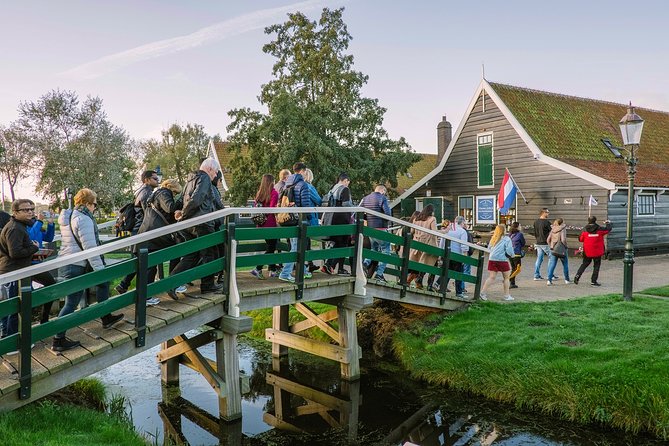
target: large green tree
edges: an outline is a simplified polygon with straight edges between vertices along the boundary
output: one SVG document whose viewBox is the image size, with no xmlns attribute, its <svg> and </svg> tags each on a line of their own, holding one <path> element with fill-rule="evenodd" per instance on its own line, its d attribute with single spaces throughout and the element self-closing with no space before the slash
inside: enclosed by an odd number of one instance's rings
<svg viewBox="0 0 669 446">
<path fill-rule="evenodd" d="M 142 143 L 144 154 L 144 163 L 149 169 L 159 165 L 165 178 L 176 178 L 183 186 L 189 173 L 198 168 L 201 159 L 207 156 L 210 138 L 217 142 L 221 139 L 217 134 L 212 137 L 206 134 L 202 125 L 189 123 L 184 126 L 174 124 L 161 132 L 161 140 L 150 139 Z"/>
<path fill-rule="evenodd" d="M 25 133 L 16 124 L 12 124 L 7 128 L 0 126 L 0 172 L 9 185 L 11 200 L 13 201 L 17 198 L 15 194 L 15 187 L 19 180 L 27 178 L 32 174 L 35 169 L 34 159 L 35 154 Z"/>
<path fill-rule="evenodd" d="M 68 188 L 75 190 L 85 187 L 92 188 L 98 195 L 100 203 L 110 209 L 118 207 L 127 200 L 132 191 L 132 185 L 137 168 L 133 155 L 136 151 L 134 143 L 123 129 L 110 123 L 102 107 L 102 99 L 88 96 L 81 104 L 76 93 L 72 91 L 53 90 L 34 102 L 24 102 L 19 105 L 19 119 L 17 123 L 28 138 L 29 143 L 35 152 L 35 163 L 39 174 L 36 189 L 45 197 L 52 199 L 55 204 L 62 205 L 64 189 Z"/>
<path fill-rule="evenodd" d="M 313 170 L 315 177 L 314 183 L 322 194 L 334 183 L 338 174 L 346 170 L 352 179 L 351 188 L 355 198 L 370 192 L 376 183 L 397 185 L 397 175 L 402 173 L 421 158 L 410 149 L 404 138 L 392 140 L 382 125 L 386 109 L 380 106 L 377 99 L 362 97 L 361 90 L 369 77 L 353 69 L 353 56 L 346 53 L 351 37 L 342 18 L 343 9 L 331 10 L 325 8 L 318 21 L 311 21 L 301 12 L 289 14 L 287 22 L 267 27 L 265 33 L 275 35 L 276 39 L 263 46 L 263 51 L 277 59 L 272 70 L 273 79 L 261 87 L 259 101 L 269 112 L 263 113 L 246 108 L 230 110 L 229 115 L 233 120 L 228 127 L 230 147 L 234 154 L 231 164 L 233 176 L 232 198 L 235 203 L 243 203 L 255 193 L 261 176 L 266 173 L 276 174 L 280 168 L 290 168 L 295 161 L 303 161 Z"/>
</svg>

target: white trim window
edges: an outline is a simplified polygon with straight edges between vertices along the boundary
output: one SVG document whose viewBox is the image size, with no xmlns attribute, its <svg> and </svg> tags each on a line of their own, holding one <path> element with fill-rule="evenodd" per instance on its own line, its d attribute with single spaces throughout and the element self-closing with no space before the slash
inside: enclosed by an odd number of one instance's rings
<svg viewBox="0 0 669 446">
<path fill-rule="evenodd" d="M 494 160 L 493 139 L 493 135 L 490 131 L 489 133 L 477 134 L 477 182 L 478 188 L 494 188 Z"/>
<path fill-rule="evenodd" d="M 637 197 L 637 216 L 655 216 L 655 194 L 639 194 Z"/>
<path fill-rule="evenodd" d="M 468 225 L 472 226 L 474 219 L 474 195 L 465 195 L 463 196 L 458 196 L 458 215 L 463 216 L 465 219 Z"/>
</svg>

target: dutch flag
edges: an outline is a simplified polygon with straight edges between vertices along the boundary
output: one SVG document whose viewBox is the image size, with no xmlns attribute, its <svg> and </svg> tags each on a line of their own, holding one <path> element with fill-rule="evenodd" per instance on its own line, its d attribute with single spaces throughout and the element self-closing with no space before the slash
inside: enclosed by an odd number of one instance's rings
<svg viewBox="0 0 669 446">
<path fill-rule="evenodd" d="M 505 173 L 498 196 L 498 206 L 500 214 L 506 214 L 514 202 L 516 195 L 517 191 L 517 187 L 515 183 L 508 170 L 506 170 Z"/>
</svg>

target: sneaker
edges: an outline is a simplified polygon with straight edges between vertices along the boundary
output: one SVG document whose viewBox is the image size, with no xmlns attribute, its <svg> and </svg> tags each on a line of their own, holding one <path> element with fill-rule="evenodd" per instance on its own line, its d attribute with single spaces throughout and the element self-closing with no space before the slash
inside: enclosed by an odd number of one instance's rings
<svg viewBox="0 0 669 446">
<path fill-rule="evenodd" d="M 333 269 L 329 266 L 327 265 L 323 265 L 320 269 L 320 271 L 329 275 L 333 275 L 334 273 Z"/>
<path fill-rule="evenodd" d="M 488 299 L 487 294 L 481 293 L 480 294 L 480 300 L 485 301 L 489 300 Z"/>
<path fill-rule="evenodd" d="M 312 273 L 319 270 L 320 269 L 317 265 L 313 264 L 309 264 L 311 265 L 308 265 L 308 269 L 309 273 Z"/>
<path fill-rule="evenodd" d="M 551 280 L 555 280 L 559 279 L 559 277 L 555 275 L 554 274 Z"/>
<path fill-rule="evenodd" d="M 174 291 L 177 293 L 185 293 L 187 290 L 187 286 L 185 285 L 184 285 L 177 287 Z"/>
<path fill-rule="evenodd" d="M 311 272 L 305 272 L 304 275 L 304 279 L 312 279 L 313 276 Z"/>
<path fill-rule="evenodd" d="M 518 288 L 518 285 L 514 284 L 511 284 L 510 287 L 511 289 L 515 289 Z"/>
<path fill-rule="evenodd" d="M 218 292 L 223 290 L 224 286 L 223 284 L 218 284 L 216 283 L 209 286 L 203 287 L 200 284 L 200 293 L 203 294 L 213 293 Z"/>
<path fill-rule="evenodd" d="M 102 317 L 102 320 L 103 328 L 108 329 L 112 327 L 115 324 L 122 320 L 124 316 L 122 312 L 118 314 L 109 314 L 105 316 Z"/>
<path fill-rule="evenodd" d="M 546 285 L 549 286 L 553 286 L 553 285 L 552 281 L 548 280 L 550 281 L 547 281 Z"/>
<path fill-rule="evenodd" d="M 270 277 L 273 278 L 278 278 L 280 274 L 278 271 L 271 271 L 269 274 Z"/>
<path fill-rule="evenodd" d="M 469 297 L 469 296 L 463 293 L 458 293 L 460 294 L 456 294 L 455 297 L 458 298 L 465 299 Z"/>
<path fill-rule="evenodd" d="M 576 275 L 574 278 L 574 279 L 573 283 L 577 285 L 578 285 L 580 278 L 580 276 Z"/>
<path fill-rule="evenodd" d="M 120 294 L 122 294 L 126 293 L 128 290 L 128 289 L 124 287 L 120 284 L 114 288 L 120 296 Z"/>
<path fill-rule="evenodd" d="M 255 277 L 260 279 L 262 276 L 262 271 L 260 271 L 256 269 L 252 269 L 249 273 Z"/>
<path fill-rule="evenodd" d="M 292 276 L 285 277 L 279 276 L 279 280 L 290 283 L 295 283 L 295 278 Z"/>
<path fill-rule="evenodd" d="M 152 306 L 157 305 L 161 302 L 159 298 L 154 296 L 155 297 L 150 298 L 146 300 L 146 305 L 148 306 Z"/>
<path fill-rule="evenodd" d="M 568 285 L 572 283 L 570 280 L 566 280 L 563 282 Z"/>
<path fill-rule="evenodd" d="M 508 295 L 503 298 L 504 301 L 512 301 L 515 299 L 512 296 Z"/>
<path fill-rule="evenodd" d="M 17 355 L 19 352 L 19 350 L 15 350 L 5 353 L 6 357 L 7 356 Z M 31 349 L 33 349 L 35 345 L 34 343 L 32 344 L 31 345 Z"/>
<path fill-rule="evenodd" d="M 596 287 L 600 287 L 601 285 L 602 284 L 597 282 L 594 282 L 590 283 L 590 286 Z"/>
<path fill-rule="evenodd" d="M 76 347 L 80 346 L 80 342 L 76 341 L 70 340 L 64 337 L 65 338 L 54 338 L 51 349 L 56 352 L 61 352 L 69 350 Z"/>
<path fill-rule="evenodd" d="M 544 280 L 544 278 L 540 276 L 536 277 L 535 276 L 533 280 L 535 281 L 539 281 Z"/>
</svg>

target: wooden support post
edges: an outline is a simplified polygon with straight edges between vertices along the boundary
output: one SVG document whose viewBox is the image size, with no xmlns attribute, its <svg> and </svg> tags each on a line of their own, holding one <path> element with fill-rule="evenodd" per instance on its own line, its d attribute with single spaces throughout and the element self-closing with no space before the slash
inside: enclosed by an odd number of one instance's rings
<svg viewBox="0 0 669 446">
<path fill-rule="evenodd" d="M 476 277 L 477 278 L 475 288 L 474 299 L 479 299 L 482 285 L 483 268 L 484 260 L 484 252 L 480 250 L 478 252 L 478 259 Z"/>
<path fill-rule="evenodd" d="M 135 308 L 135 328 L 137 335 L 135 342 L 136 347 L 142 347 L 145 345 L 146 333 L 146 301 L 148 297 L 147 293 L 148 273 L 147 275 L 148 265 L 148 249 L 142 246 L 139 251 L 137 258 L 136 293 Z"/>
<path fill-rule="evenodd" d="M 31 395 L 31 380 L 32 376 L 31 365 L 32 337 L 31 327 L 32 317 L 32 290 L 30 278 L 21 279 L 21 286 L 19 298 L 19 351 L 20 355 L 19 364 L 19 381 L 20 385 L 19 394 L 19 399 L 28 399 Z"/>
<path fill-rule="evenodd" d="M 289 305 L 284 305 L 282 306 L 277 306 L 273 307 L 273 330 L 284 332 L 289 332 Z M 272 343 L 272 357 L 280 357 L 288 355 L 288 347 L 276 343 Z"/>
<path fill-rule="evenodd" d="M 341 410 L 339 414 L 340 418 L 340 426 L 348 429 L 348 437 L 350 441 L 357 440 L 359 415 L 360 397 L 360 380 L 354 381 L 342 381 L 341 386 L 341 390 L 342 396 L 347 397 L 350 402 L 350 411 Z"/>
<path fill-rule="evenodd" d="M 412 238 L 409 227 L 404 226 L 402 232 L 403 242 L 402 263 L 400 273 L 400 279 L 399 283 L 402 288 L 400 292 L 400 298 L 404 298 L 406 295 L 406 290 L 409 284 L 407 282 L 407 278 L 409 274 L 409 263 L 410 249 Z"/>
<path fill-rule="evenodd" d="M 446 293 L 449 276 L 448 274 L 450 261 L 450 245 L 451 241 L 446 238 L 445 243 L 444 252 L 442 256 L 442 263 L 440 283 L 440 287 L 439 291 L 441 296 L 440 297 L 440 305 L 444 305 L 446 297 Z"/>
<path fill-rule="evenodd" d="M 170 386 L 179 386 L 179 358 L 177 357 L 168 359 L 160 364 L 161 370 L 161 381 L 163 385 Z M 170 347 L 176 345 L 176 341 L 171 339 L 161 344 L 161 348 L 163 351 L 168 349 Z"/>
<path fill-rule="evenodd" d="M 338 317 L 339 328 L 340 346 L 344 349 L 348 350 L 348 363 L 341 362 L 341 374 L 343 379 L 350 380 L 354 380 L 360 378 L 360 372 L 358 348 L 358 342 L 356 322 L 356 310 L 339 305 L 337 307 L 339 318 Z"/>
<path fill-rule="evenodd" d="M 306 251 L 309 246 L 309 240 L 307 237 L 307 231 L 308 225 L 306 221 L 303 220 L 300 222 L 297 243 L 297 257 L 295 269 L 295 283 L 297 287 L 296 292 L 296 300 L 301 300 L 303 296 L 304 286 L 304 276 Z"/>
<path fill-rule="evenodd" d="M 227 230 L 225 240 L 225 255 L 223 260 L 224 264 L 225 279 L 224 282 L 223 294 L 229 295 L 231 277 L 235 272 L 231 267 L 232 251 L 233 247 L 232 241 L 234 240 L 235 232 L 235 223 L 228 220 L 227 226 Z M 226 306 L 229 305 L 229 301 L 230 300 L 226 301 Z"/>
</svg>

